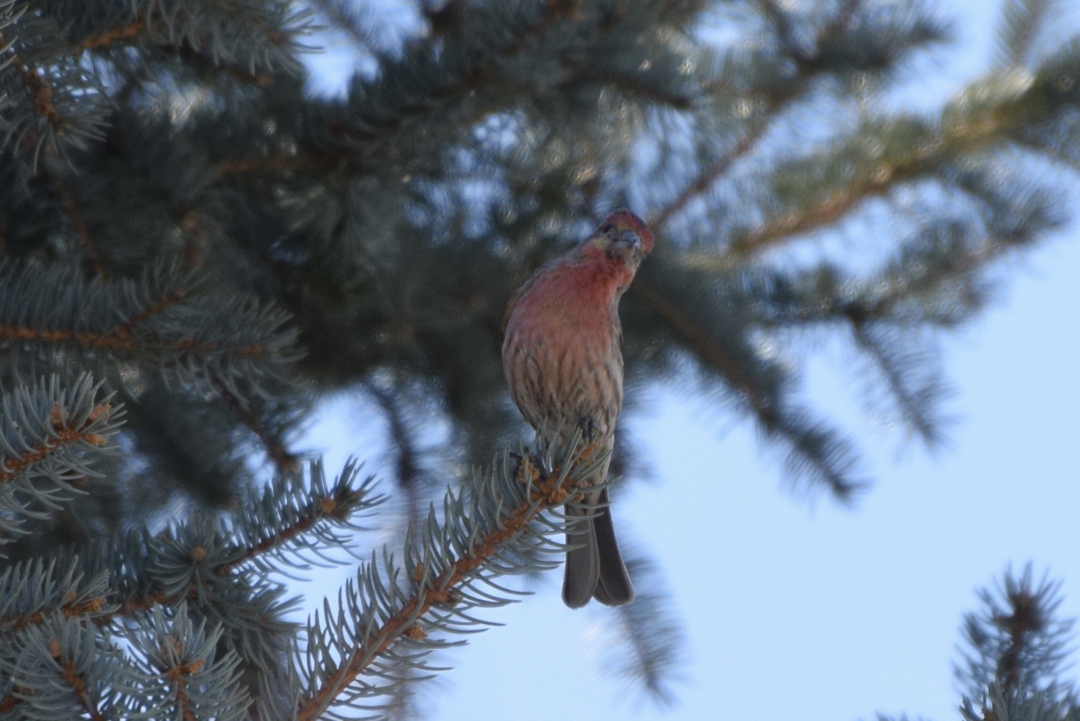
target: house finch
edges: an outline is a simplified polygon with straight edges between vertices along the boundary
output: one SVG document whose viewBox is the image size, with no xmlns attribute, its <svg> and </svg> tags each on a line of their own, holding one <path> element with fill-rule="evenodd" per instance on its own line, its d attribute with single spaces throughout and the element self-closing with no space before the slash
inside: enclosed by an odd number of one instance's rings
<svg viewBox="0 0 1080 721">
<path fill-rule="evenodd" d="M 574 249 L 542 266 L 512 295 L 503 319 L 502 363 L 512 397 L 525 419 L 550 442 L 558 432 L 565 438 L 579 430 L 598 456 L 603 453 L 602 466 L 581 485 L 600 485 L 606 479 L 623 393 L 622 331 L 618 313 L 618 301 L 631 282 L 642 259 L 653 249 L 653 236 L 643 221 L 626 209 L 613 211 L 592 235 Z M 631 603 L 635 594 L 618 548 L 608 504 L 607 486 L 584 495 L 584 507 L 567 503 L 565 510 L 573 522 L 567 533 L 568 550 L 562 594 L 565 604 L 573 609 L 587 604 L 592 597 L 609 606 Z"/>
</svg>

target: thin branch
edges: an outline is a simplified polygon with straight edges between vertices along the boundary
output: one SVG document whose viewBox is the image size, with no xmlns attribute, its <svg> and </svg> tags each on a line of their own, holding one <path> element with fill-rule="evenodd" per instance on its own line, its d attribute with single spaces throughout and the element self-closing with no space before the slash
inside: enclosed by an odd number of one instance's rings
<svg viewBox="0 0 1080 721">
<path fill-rule="evenodd" d="M 813 54 L 796 53 L 794 58 L 803 70 L 798 81 L 782 92 L 768 98 L 768 105 L 765 110 L 750 122 L 743 135 L 732 147 L 698 175 L 674 200 L 650 218 L 650 225 L 657 230 L 662 229 L 672 217 L 685 208 L 691 201 L 708 191 L 731 167 L 739 159 L 749 154 L 771 124 L 783 111 L 805 93 L 814 77 L 825 70 L 817 64 L 819 50 L 815 50 Z M 822 42 L 842 32 L 850 23 L 861 4 L 861 0 L 848 0 L 818 37 L 816 46 L 820 48 Z M 784 37 L 786 24 L 778 22 L 778 32 Z M 795 48 L 785 39 L 785 46 L 794 54 Z M 775 7 L 772 2 L 764 2 L 766 8 Z M 781 17 L 786 17 L 778 8 Z"/>
<path fill-rule="evenodd" d="M 668 221 L 694 199 L 708 191 L 730 168 L 735 161 L 747 155 L 769 126 L 769 121 L 781 112 L 782 104 L 776 104 L 751 125 L 737 143 L 696 177 L 675 199 L 650 218 L 649 225 L 659 233 Z"/>
<path fill-rule="evenodd" d="M 34 69 L 26 65 L 18 54 L 11 52 L 8 57 L 8 62 L 23 78 L 27 92 L 30 96 L 35 114 L 48 120 L 54 129 L 59 129 L 62 124 L 63 120 L 52 101 L 52 88 L 46 79 Z M 1 33 L 0 34 L 0 47 L 6 43 Z M 27 141 L 32 143 L 32 139 Z"/>
<path fill-rule="evenodd" d="M 270 74 L 265 71 L 254 73 L 242 66 L 223 63 L 185 43 L 158 42 L 158 47 L 174 52 L 182 60 L 190 64 L 221 71 L 246 84 L 260 86 L 266 86 L 271 80 Z M 147 33 L 158 32 L 168 37 L 169 28 L 159 23 L 155 25 L 147 21 L 144 15 L 138 15 L 134 20 L 108 29 L 100 33 L 85 38 L 74 46 L 77 51 L 97 50 L 130 40 Z M 279 45 L 283 37 L 281 33 L 266 34 L 272 44 Z M 257 24 L 254 26 L 265 31 L 266 26 Z"/>
<path fill-rule="evenodd" d="M 763 251 L 781 240 L 797 234 L 804 233 L 834 224 L 846 215 L 860 203 L 868 198 L 883 196 L 902 180 L 910 179 L 916 173 L 891 173 L 880 179 L 868 180 L 861 184 L 853 183 L 841 191 L 833 192 L 817 203 L 797 211 L 782 215 L 732 243 L 724 254 L 730 263 L 732 257 L 743 258 Z"/>
<path fill-rule="evenodd" d="M 370 50 L 373 44 L 371 34 L 363 26 L 359 19 L 355 14 L 356 3 L 347 1 L 343 2 L 336 0 L 308 0 L 314 5 L 339 29 L 348 34 L 359 47 Z"/>
<path fill-rule="evenodd" d="M 78 207 L 74 196 L 64 179 L 54 172 L 46 172 L 54 188 L 60 196 L 63 207 L 71 223 L 72 228 L 79 239 L 84 251 L 97 273 L 104 278 L 106 277 L 105 270 L 101 263 L 84 218 Z"/>
<path fill-rule="evenodd" d="M 418 516 L 418 491 L 417 487 L 421 474 L 420 470 L 419 455 L 409 431 L 408 425 L 396 401 L 395 397 L 369 380 L 364 380 L 361 385 L 374 399 L 386 417 L 391 439 L 397 451 L 397 461 L 395 465 L 395 476 L 399 486 L 406 493 L 410 510 L 410 520 Z"/>
<path fill-rule="evenodd" d="M 901 369 L 888 354 L 882 343 L 869 332 L 866 323 L 852 319 L 852 331 L 855 343 L 871 357 L 895 398 L 902 417 L 919 435 L 928 446 L 935 446 L 940 442 L 941 436 L 936 423 L 929 415 L 926 400 L 920 400 L 917 393 L 912 391 Z"/>
<path fill-rule="evenodd" d="M 223 576 L 250 560 L 278 550 L 286 546 L 295 539 L 314 528 L 317 524 L 328 519 L 340 520 L 344 516 L 351 514 L 359 501 L 367 494 L 367 488 L 362 486 L 357 489 L 339 489 L 339 493 L 319 499 L 307 508 L 307 513 L 299 516 L 288 526 L 276 529 L 272 534 L 268 534 L 247 548 L 235 558 L 227 563 L 220 564 L 214 571 L 218 576 Z"/>
<path fill-rule="evenodd" d="M 646 278 L 638 276 L 629 291 L 636 296 L 640 295 L 681 337 L 684 343 L 697 354 L 718 370 L 732 387 L 738 389 L 750 406 L 760 415 L 771 413 L 769 402 L 754 385 L 734 359 L 687 314 Z"/>
<path fill-rule="evenodd" d="M 146 338 L 137 344 L 134 337 L 122 335 L 120 326 L 105 333 L 97 333 L 67 329 L 41 329 L 18 325 L 0 325 L 0 340 L 22 342 L 68 343 L 85 348 L 99 350 L 132 350 L 138 348 L 147 348 L 163 352 L 205 353 L 213 351 L 226 350 L 239 357 L 259 357 L 267 355 L 268 351 L 265 345 L 256 343 L 232 347 L 216 341 L 203 341 L 199 342 L 186 338 L 170 342 L 147 342 Z"/>
<path fill-rule="evenodd" d="M 282 439 L 270 432 L 257 413 L 224 383 L 216 373 L 211 373 L 211 383 L 220 396 L 239 419 L 261 442 L 268 457 L 280 474 L 295 472 L 299 466 L 299 457 L 288 450 Z"/>
<path fill-rule="evenodd" d="M 87 616 L 100 617 L 109 605 L 108 599 L 98 596 L 81 602 L 65 602 L 55 607 L 40 611 L 24 616 L 12 616 L 0 618 L 0 627 L 17 630 L 25 627 L 39 625 L 54 617 L 57 611 L 66 618 L 77 618 Z"/>
<path fill-rule="evenodd" d="M 178 663 L 183 655 L 183 649 L 180 643 L 174 635 L 165 636 L 164 643 L 168 645 L 168 652 L 161 655 L 168 659 L 176 658 L 177 663 L 166 666 L 159 666 L 158 670 L 173 684 L 179 716 L 184 721 L 194 721 L 199 717 L 191 708 L 190 700 L 186 689 L 188 676 L 199 672 L 205 665 L 204 659 L 198 659 L 186 664 Z"/>
<path fill-rule="evenodd" d="M 496 556 L 531 523 L 544 513 L 565 503 L 576 489 L 563 470 L 558 468 L 546 475 L 526 458 L 517 466 L 518 481 L 531 488 L 531 493 L 513 509 L 507 509 L 498 526 L 472 542 L 469 547 L 461 550 L 457 558 L 446 565 L 446 570 L 432 578 L 403 599 L 397 611 L 376 628 L 361 630 L 356 647 L 331 670 L 319 677 L 319 686 L 302 699 L 295 717 L 299 721 L 311 721 L 321 717 L 337 696 L 391 648 L 402 636 L 418 639 L 426 634 L 416 623 L 435 607 L 454 603 L 459 588 L 475 580 L 475 572 L 488 561 Z M 588 464 L 595 449 L 590 445 L 581 454 L 579 463 Z"/>
<path fill-rule="evenodd" d="M 105 718 L 89 695 L 86 682 L 83 676 L 70 661 L 64 658 L 59 640 L 54 637 L 49 637 L 50 655 L 62 670 L 61 677 L 69 686 L 81 705 L 92 721 L 105 721 Z"/>
<path fill-rule="evenodd" d="M 96 35 L 88 36 L 74 46 L 76 51 L 94 50 L 110 46 L 115 43 L 136 37 L 148 28 L 144 15 L 138 15 L 135 19 L 128 23 L 112 27 Z"/>
<path fill-rule="evenodd" d="M 66 446 L 82 443 L 87 443 L 94 446 L 105 446 L 108 442 L 107 438 L 99 433 L 86 431 L 91 427 L 104 415 L 109 414 L 112 410 L 112 406 L 108 404 L 97 405 L 79 424 L 71 424 L 58 403 L 51 412 L 49 417 L 55 436 L 27 448 L 17 456 L 3 458 L 0 462 L 0 484 L 12 481 L 33 464 L 40 463 Z"/>
<path fill-rule="evenodd" d="M 503 62 L 522 52 L 552 26 L 561 17 L 575 17 L 577 3 L 573 0 L 547 0 L 542 16 L 505 47 L 494 53 L 483 62 L 433 94 L 438 97 L 427 97 L 397 108 L 384 119 L 367 121 L 362 129 L 349 129 L 349 118 L 336 118 L 330 121 L 325 130 L 331 137 L 365 142 L 374 142 L 391 136 L 399 129 L 406 118 L 439 113 L 449 102 L 482 88 Z M 245 173 L 262 174 L 269 171 L 294 170 L 326 168 L 339 170 L 359 161 L 351 151 L 343 153 L 341 146 L 331 146 L 306 156 L 297 155 L 291 156 L 274 155 L 266 157 L 224 159 L 217 164 L 217 177 Z"/>
</svg>

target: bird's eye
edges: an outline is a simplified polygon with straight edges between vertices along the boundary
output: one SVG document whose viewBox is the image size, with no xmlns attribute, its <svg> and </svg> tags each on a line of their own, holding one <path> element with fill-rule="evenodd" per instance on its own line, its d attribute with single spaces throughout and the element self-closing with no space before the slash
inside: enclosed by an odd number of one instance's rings
<svg viewBox="0 0 1080 721">
<path fill-rule="evenodd" d="M 598 230 L 602 233 L 606 233 L 612 231 L 614 226 L 609 222 L 605 222 L 599 226 Z"/>
</svg>

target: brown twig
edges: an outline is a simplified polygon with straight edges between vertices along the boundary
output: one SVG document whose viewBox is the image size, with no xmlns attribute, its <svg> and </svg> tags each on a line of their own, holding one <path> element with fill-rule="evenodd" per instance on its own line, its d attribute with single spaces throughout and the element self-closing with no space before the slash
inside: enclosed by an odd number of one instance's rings
<svg viewBox="0 0 1080 721">
<path fill-rule="evenodd" d="M 149 318 L 182 301 L 188 293 L 188 289 L 180 289 L 145 309 L 126 322 L 105 332 L 77 331 L 66 328 L 43 329 L 20 325 L 10 325 L 0 324 L 0 340 L 21 342 L 72 343 L 87 348 L 106 350 L 134 350 L 137 346 L 134 328 Z M 224 349 L 235 355 L 243 357 L 259 357 L 267 354 L 267 348 L 260 344 L 250 344 L 231 348 L 214 341 L 197 341 L 187 338 L 166 342 L 159 339 L 156 345 L 146 339 L 141 339 L 139 345 L 165 351 L 202 353 Z"/>
<path fill-rule="evenodd" d="M 103 279 L 106 275 L 82 213 L 79 210 L 74 196 L 64 179 L 54 172 L 47 172 L 50 181 L 59 195 L 66 214 L 76 235 L 79 239 L 85 253 L 96 271 Z"/>
<path fill-rule="evenodd" d="M 53 103 L 52 87 L 42 75 L 34 69 L 26 65 L 17 53 L 12 52 L 9 57 L 11 64 L 23 78 L 28 92 L 32 100 L 34 112 L 37 116 L 47 119 L 54 131 L 61 132 L 64 121 Z M 70 221 L 73 229 L 95 269 L 103 275 L 103 270 L 84 219 L 77 207 L 74 196 L 63 179 L 54 173 L 46 171 L 50 181 L 60 197 L 64 210 Z M 31 152 L 35 154 L 39 139 L 37 132 L 30 131 L 23 135 L 22 142 Z M 5 44 L 4 36 L 0 33 L 0 47 Z"/>
<path fill-rule="evenodd" d="M 99 49 L 109 46 L 119 41 L 126 40 L 140 35 L 148 26 L 144 15 L 138 15 L 135 19 L 126 24 L 115 26 L 95 35 L 87 37 L 75 45 L 75 49 L 79 51 Z"/>
<path fill-rule="evenodd" d="M 29 626 L 41 624 L 58 612 L 67 618 L 76 618 L 86 616 L 99 616 L 108 606 L 108 600 L 103 597 L 95 597 L 79 603 L 67 602 L 46 611 L 39 611 L 25 616 L 0 618 L 0 627 L 15 630 Z"/>
<path fill-rule="evenodd" d="M 296 471 L 299 465 L 299 458 L 286 448 L 282 440 L 268 430 L 260 417 L 253 409 L 227 387 L 216 374 L 211 374 L 211 382 L 217 392 L 233 412 L 243 423 L 262 443 L 266 453 L 279 473 L 284 474 Z"/>
<path fill-rule="evenodd" d="M 35 115 L 48 119 L 53 128 L 58 128 L 62 123 L 62 119 L 52 101 L 52 88 L 45 78 L 33 68 L 27 66 L 18 54 L 11 53 L 9 62 L 22 76 L 31 99 Z M 0 34 L 0 45 L 3 45 L 5 41 L 2 34 Z"/>
</svg>

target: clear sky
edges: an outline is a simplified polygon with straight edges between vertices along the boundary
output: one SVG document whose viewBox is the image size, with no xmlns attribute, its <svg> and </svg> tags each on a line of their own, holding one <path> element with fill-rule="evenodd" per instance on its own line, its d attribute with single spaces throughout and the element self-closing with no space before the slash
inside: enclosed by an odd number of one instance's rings
<svg viewBox="0 0 1080 721">
<path fill-rule="evenodd" d="M 603 607 L 571 612 L 560 603 L 558 572 L 527 601 L 486 615 L 507 625 L 473 637 L 469 645 L 439 658 L 453 668 L 421 692 L 430 717 L 441 721 L 659 718 L 674 720 L 728 719 L 834 721 L 874 718 L 877 713 L 942 720 L 958 718 L 959 697 L 952 676 L 963 612 L 977 609 L 976 589 L 995 582 L 1009 563 L 1018 571 L 1028 561 L 1064 580 L 1062 615 L 1080 617 L 1080 525 L 1075 521 L 1080 504 L 1080 340 L 1075 315 L 1080 306 L 1080 240 L 1072 227 L 1027 254 L 1003 259 L 1004 292 L 990 310 L 958 335 L 946 337 L 944 363 L 956 393 L 946 406 L 955 419 L 948 446 L 932 454 L 886 429 L 869 433 L 866 461 L 876 483 L 853 508 L 841 507 L 822 497 L 813 505 L 784 491 L 777 468 L 759 448 L 753 429 L 675 387 L 651 392 L 633 426 L 657 475 L 654 483 L 636 482 L 615 508 L 617 525 L 658 560 L 688 634 L 687 658 L 675 708 L 659 709 L 599 670 Z M 868 424 L 857 403 L 859 383 L 852 372 L 833 373 L 851 360 L 837 345 L 816 352 L 809 377 L 812 398 L 849 429 Z M 954 78 L 989 66 L 989 22 L 997 10 L 963 15 L 960 47 L 967 54 L 947 68 Z M 328 471 L 335 472 L 348 452 L 365 456 L 352 418 L 330 433 L 330 416 L 313 429 L 307 445 L 328 448 Z"/>
</svg>

